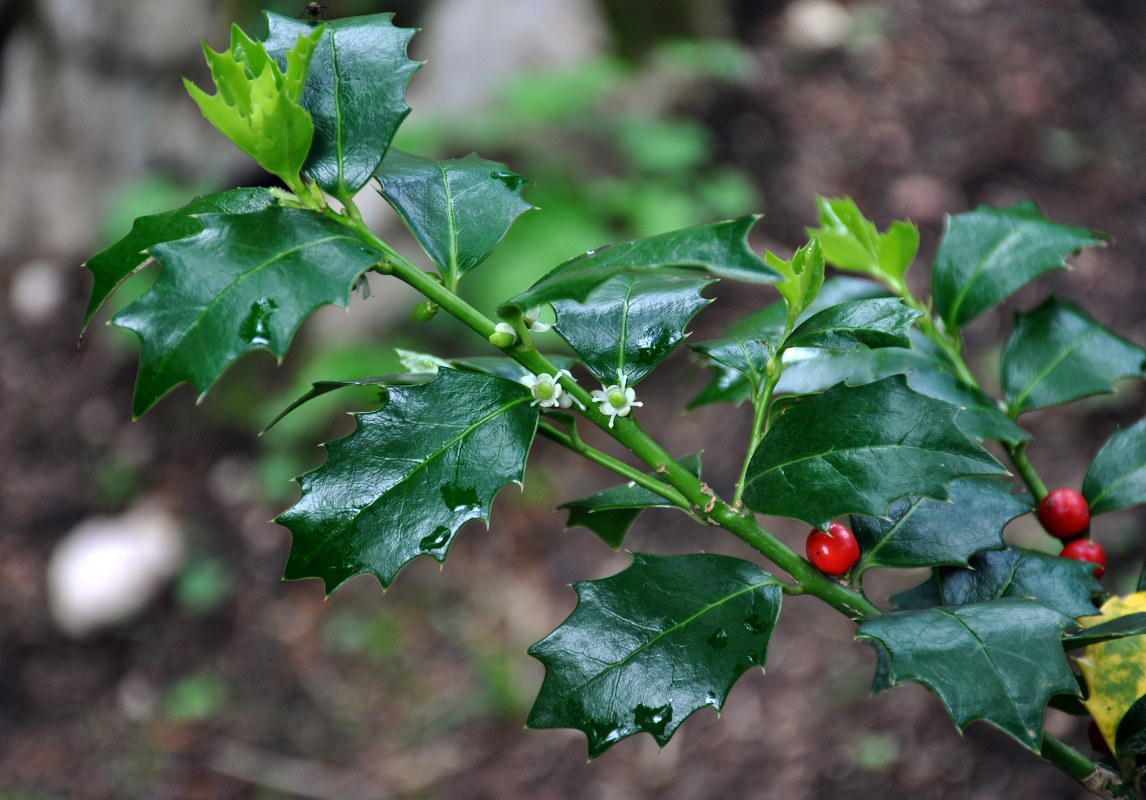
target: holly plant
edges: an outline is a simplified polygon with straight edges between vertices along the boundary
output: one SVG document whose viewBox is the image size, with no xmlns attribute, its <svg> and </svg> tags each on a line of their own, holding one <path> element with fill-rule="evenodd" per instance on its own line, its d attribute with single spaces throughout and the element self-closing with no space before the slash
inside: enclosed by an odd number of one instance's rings
<svg viewBox="0 0 1146 800">
<path fill-rule="evenodd" d="M 283 357 L 302 321 L 323 304 L 343 305 L 366 281 L 403 282 L 423 296 L 412 317 L 425 323 L 447 313 L 473 332 L 474 358 L 401 352 L 408 372 L 374 377 L 332 375 L 287 410 L 343 386 L 375 386 L 381 401 L 357 414 L 354 433 L 326 444 L 326 463 L 300 477 L 301 499 L 276 520 L 293 534 L 285 578 L 320 578 L 328 592 L 366 572 L 388 587 L 409 561 L 424 555 L 443 562 L 460 528 L 473 519 L 488 522 L 492 498 L 508 483 L 521 483 L 533 441 L 547 439 L 613 473 L 618 484 L 563 504 L 569 520 L 618 549 L 643 510 L 666 507 L 748 543 L 759 557 L 633 553 L 630 566 L 613 576 L 576 583 L 577 608 L 529 651 L 546 672 L 527 726 L 581 729 L 593 758 L 632 734 L 648 733 L 662 746 L 698 708 L 721 709 L 733 685 L 748 669 L 763 668 L 785 597 L 815 597 L 855 622 L 855 637 L 876 649 L 875 692 L 917 682 L 934 692 L 958 729 L 982 719 L 1101 797 L 1138 797 L 1146 750 L 1146 659 L 1139 644 L 1146 625 L 1140 602 L 1110 600 L 1096 574 L 1103 548 L 1089 536 L 1089 518 L 1146 502 L 1146 420 L 1112 433 L 1079 486 L 1050 494 L 1029 460 L 1022 415 L 1112 390 L 1121 377 L 1142 378 L 1146 352 L 1056 296 L 1018 315 L 1002 350 L 999 400 L 986 394 L 964 357 L 962 327 L 1081 250 L 1107 243 L 1102 233 L 1050 221 L 1030 202 L 949 216 L 931 271 L 930 297 L 916 297 L 905 280 L 920 245 L 916 226 L 899 220 L 882 232 L 848 199 L 817 198 L 819 224 L 790 256 L 755 252 L 747 239 L 759 218 L 749 216 L 609 245 L 577 255 L 492 310 L 473 307 L 458 291 L 531 204 L 522 197 L 527 181 L 503 164 L 473 155 L 443 161 L 394 150 L 390 142 L 406 115 L 405 87 L 419 65 L 405 56 L 412 32 L 382 14 L 319 23 L 269 14 L 269 35 L 259 42 L 235 27 L 228 51 L 205 49 L 215 93 L 187 84 L 205 117 L 281 182 L 284 188 L 239 188 L 199 198 L 180 208 L 138 219 L 126 237 L 86 262 L 95 279 L 84 325 L 125 279 L 153 260 L 161 269 L 153 287 L 113 316 L 112 324 L 137 333 L 142 351 L 132 410 L 137 417 L 183 381 L 203 396 L 231 363 L 255 349 Z M 734 281 L 765 299 L 717 338 L 686 343 L 713 376 L 690 405 L 729 404 L 751 419 L 744 451 L 716 456 L 743 459 L 734 486 L 713 486 L 702 479 L 703 457 L 678 455 L 642 427 L 640 416 L 658 400 L 641 392 L 640 383 L 685 341 L 689 322 L 711 302 L 703 293 L 716 281 Z M 367 227 L 354 200 L 362 192 L 381 192 L 435 267 L 424 271 Z M 1043 725 L 1046 706 L 1094 716 L 1112 754 L 1097 762 L 1050 734 Z M 1007 543 L 1002 531 L 1010 521 L 1033 512 L 1066 545 L 1065 558 Z M 863 579 L 872 567 L 931 570 L 919 587 L 889 598 L 868 596 Z M 800 520 L 809 527 L 808 561 L 765 528 L 767 516 Z M 1102 683 L 1110 664 L 1139 678 Z M 550 308 L 553 326 L 537 321 Z"/>
</svg>

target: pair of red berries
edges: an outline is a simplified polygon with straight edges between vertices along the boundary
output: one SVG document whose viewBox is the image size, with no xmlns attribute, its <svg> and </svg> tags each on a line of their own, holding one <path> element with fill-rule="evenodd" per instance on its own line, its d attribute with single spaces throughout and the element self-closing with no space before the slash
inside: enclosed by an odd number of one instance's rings
<svg viewBox="0 0 1146 800">
<path fill-rule="evenodd" d="M 1095 564 L 1095 577 L 1100 578 L 1105 572 L 1107 560 L 1103 547 L 1087 537 L 1090 520 L 1089 506 L 1085 498 L 1074 489 L 1063 487 L 1051 491 L 1040 501 L 1038 515 L 1045 530 L 1051 535 L 1066 542 L 1061 553 L 1061 557 Z"/>
<path fill-rule="evenodd" d="M 1048 493 L 1039 504 L 1039 519 L 1049 534 L 1066 542 L 1061 557 L 1095 564 L 1095 578 L 1101 578 L 1105 571 L 1107 561 L 1104 550 L 1100 545 L 1087 537 L 1090 519 L 1089 505 L 1084 497 L 1074 489 L 1063 487 Z M 858 544 L 852 532 L 842 524 L 832 522 L 827 531 L 814 529 L 809 533 L 806 543 L 807 557 L 816 568 L 830 576 L 844 575 L 858 560 L 860 553 Z"/>
</svg>

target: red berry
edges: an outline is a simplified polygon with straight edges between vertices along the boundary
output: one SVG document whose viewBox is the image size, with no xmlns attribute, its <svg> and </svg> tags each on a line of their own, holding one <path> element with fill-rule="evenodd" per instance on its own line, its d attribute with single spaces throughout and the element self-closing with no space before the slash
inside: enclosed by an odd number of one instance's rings
<svg viewBox="0 0 1146 800">
<path fill-rule="evenodd" d="M 1103 548 L 1097 543 L 1090 539 L 1077 539 L 1065 545 L 1060 555 L 1065 558 L 1096 564 L 1094 571 L 1096 578 L 1101 578 L 1105 571 L 1107 562 L 1106 555 Z"/>
<path fill-rule="evenodd" d="M 860 553 L 858 544 L 852 532 L 842 525 L 832 522 L 827 532 L 815 528 L 809 533 L 806 544 L 806 552 L 809 559 L 816 568 L 830 576 L 838 576 L 844 574 L 858 561 Z"/>
<path fill-rule="evenodd" d="M 1064 487 L 1053 490 L 1043 498 L 1039 505 L 1039 518 L 1044 528 L 1050 535 L 1063 540 L 1070 539 L 1083 534 L 1089 526 L 1090 518 L 1089 506 L 1085 498 L 1074 489 Z"/>
</svg>

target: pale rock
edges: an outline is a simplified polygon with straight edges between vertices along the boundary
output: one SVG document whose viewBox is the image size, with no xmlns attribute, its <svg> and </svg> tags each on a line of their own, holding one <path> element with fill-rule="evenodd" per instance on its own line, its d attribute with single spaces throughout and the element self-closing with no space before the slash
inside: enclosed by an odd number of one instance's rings
<svg viewBox="0 0 1146 800">
<path fill-rule="evenodd" d="M 840 47 L 846 42 L 851 26 L 851 14 L 845 7 L 833 0 L 797 0 L 787 7 L 784 17 L 785 28 L 784 34 L 789 43 L 798 48 L 822 51 Z"/>
<path fill-rule="evenodd" d="M 129 620 L 141 612 L 176 572 L 182 560 L 184 549 L 183 533 L 177 520 L 169 513 L 151 504 L 143 504 L 118 517 L 95 517 L 81 522 L 56 545 L 49 561 L 47 577 L 49 607 L 54 621 L 61 631 L 73 638 L 82 638 Z"/>
</svg>

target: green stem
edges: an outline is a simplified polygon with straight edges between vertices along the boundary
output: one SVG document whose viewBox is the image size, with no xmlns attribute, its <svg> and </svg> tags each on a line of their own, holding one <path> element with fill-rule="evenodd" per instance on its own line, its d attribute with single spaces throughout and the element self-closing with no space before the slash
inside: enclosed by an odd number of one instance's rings
<svg viewBox="0 0 1146 800">
<path fill-rule="evenodd" d="M 1007 445 L 1008 453 L 1019 474 L 1033 494 L 1037 503 L 1047 495 L 1048 491 L 1045 484 L 1030 463 L 1026 455 L 1027 441 L 1013 445 Z"/>
<path fill-rule="evenodd" d="M 769 360 L 762 390 L 757 394 L 754 386 L 753 405 L 753 418 L 749 444 L 734 492 L 733 507 L 740 508 L 742 504 L 742 495 L 746 487 L 747 475 L 752 455 L 766 434 L 768 418 L 773 394 L 783 370 L 782 359 L 777 355 Z"/>
<path fill-rule="evenodd" d="M 751 519 L 740 514 L 716 496 L 715 492 L 672 457 L 642 430 L 632 417 L 612 417 L 601 412 L 587 391 L 572 381 L 563 381 L 563 387 L 584 406 L 582 414 L 649 466 L 681 496 L 673 500 L 700 519 L 723 527 L 752 546 L 794 578 L 808 594 L 818 597 L 853 619 L 881 613 L 866 597 L 829 579 Z M 495 323 L 475 309 L 431 275 L 422 271 L 379 239 L 363 222 L 330 212 L 330 216 L 358 233 L 362 238 L 385 254 L 387 259 L 380 267 L 405 282 L 486 339 L 494 332 Z M 502 350 L 534 374 L 558 374 L 558 368 L 534 348 L 520 342 Z"/>
<path fill-rule="evenodd" d="M 624 478 L 663 497 L 669 502 L 691 514 L 688 501 L 681 493 L 672 487 L 584 443 L 579 437 L 562 433 L 551 426 L 543 423 L 538 428 L 538 433 L 582 456 L 589 460 L 615 472 Z"/>
<path fill-rule="evenodd" d="M 1056 766 L 1090 792 L 1097 796 L 1114 800 L 1118 798 L 1138 798 L 1139 794 L 1126 783 L 1118 774 L 1097 765 L 1076 750 L 1044 730 L 1040 754 L 1042 758 Z"/>
</svg>

